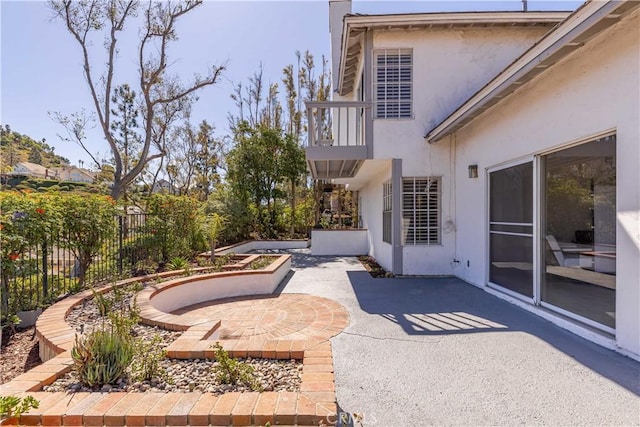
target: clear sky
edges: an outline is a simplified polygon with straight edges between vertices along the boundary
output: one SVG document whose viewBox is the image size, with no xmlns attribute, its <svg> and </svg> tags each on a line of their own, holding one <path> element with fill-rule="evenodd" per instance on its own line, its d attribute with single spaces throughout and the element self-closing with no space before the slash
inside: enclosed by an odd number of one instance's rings
<svg viewBox="0 0 640 427">
<path fill-rule="evenodd" d="M 265 80 L 280 83 L 282 67 L 295 61 L 295 51 L 310 50 L 320 65 L 320 57 L 329 53 L 328 18 L 328 1 L 210 1 L 180 19 L 177 28 L 179 40 L 169 50 L 173 64 L 170 70 L 186 79 L 214 64 L 226 64 L 227 69 L 219 83 L 202 91 L 193 112 L 192 121 L 197 124 L 204 119 L 215 125 L 219 136 L 227 133 L 227 113 L 235 110 L 230 95 L 235 84 L 246 81 L 263 63 Z M 60 141 L 57 135 L 64 133 L 64 129 L 49 118 L 48 111 L 57 111 L 68 114 L 84 108 L 91 112 L 91 101 L 81 67 L 80 48 L 60 21 L 51 21 L 52 14 L 44 1 L 12 1 L 0 0 L 1 52 L 0 96 L 0 123 L 39 140 L 46 138 L 48 144 L 55 146 L 57 153 L 66 157 L 76 164 L 79 159 L 90 165 L 88 156 L 76 145 Z M 353 1 L 353 11 L 360 13 L 384 13 L 501 10 L 522 10 L 522 0 L 496 1 L 479 1 L 416 1 L 402 2 L 380 1 Z M 133 81 L 137 78 L 134 50 L 138 40 L 137 29 L 132 25 L 122 38 L 116 78 L 118 82 Z M 582 1 L 538 1 L 528 0 L 528 10 L 574 10 Z M 94 129 L 89 135 L 92 147 L 104 157 L 109 153 L 100 132 Z"/>
</svg>

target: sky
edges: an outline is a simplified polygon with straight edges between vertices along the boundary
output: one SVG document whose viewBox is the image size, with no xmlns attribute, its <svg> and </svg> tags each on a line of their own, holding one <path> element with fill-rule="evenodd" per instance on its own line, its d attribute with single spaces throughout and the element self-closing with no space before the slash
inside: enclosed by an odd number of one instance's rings
<svg viewBox="0 0 640 427">
<path fill-rule="evenodd" d="M 187 81 L 196 73 L 203 73 L 212 65 L 225 65 L 226 69 L 218 83 L 201 91 L 192 113 L 192 122 L 196 124 L 205 119 L 216 127 L 216 133 L 219 137 L 227 133 L 227 114 L 236 111 L 230 96 L 237 82 L 245 82 L 262 65 L 266 82 L 280 82 L 283 67 L 296 61 L 295 52 L 309 50 L 320 64 L 322 55 L 329 57 L 328 0 L 286 1 L 206 1 L 203 5 L 181 18 L 177 25 L 178 40 L 170 47 L 171 71 Z M 44 1 L 0 1 L 0 123 L 38 140 L 45 138 L 47 143 L 55 147 L 55 152 L 67 158 L 75 165 L 82 159 L 85 167 L 91 164 L 89 156 L 73 143 L 61 141 L 58 135 L 65 135 L 64 127 L 50 119 L 49 112 L 60 112 L 67 115 L 82 109 L 91 110 L 92 103 L 82 71 L 80 48 L 61 22 L 52 19 L 52 13 Z M 353 13 L 389 13 L 502 10 L 522 10 L 522 0 L 492 1 L 361 1 L 353 0 Z M 135 50 L 138 40 L 137 28 L 133 25 L 119 38 L 121 43 L 116 72 L 117 82 L 136 81 Z M 528 0 L 528 10 L 575 10 L 582 1 L 540 1 Z M 87 133 L 92 152 L 100 157 L 108 157 L 108 148 L 100 131 L 96 127 Z M 92 47 L 101 54 L 103 49 L 99 42 Z"/>
</svg>

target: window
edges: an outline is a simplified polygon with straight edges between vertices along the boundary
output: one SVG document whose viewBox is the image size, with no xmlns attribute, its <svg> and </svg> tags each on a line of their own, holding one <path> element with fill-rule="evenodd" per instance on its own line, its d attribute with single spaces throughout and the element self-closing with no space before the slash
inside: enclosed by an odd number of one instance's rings
<svg viewBox="0 0 640 427">
<path fill-rule="evenodd" d="M 383 49 L 374 51 L 374 73 L 373 82 L 374 109 L 376 118 L 412 118 L 412 49 Z"/>
<path fill-rule="evenodd" d="M 404 245 L 428 245 L 440 243 L 440 178 L 434 177 L 412 177 L 410 178 L 403 178 L 402 199 L 402 216 L 403 222 L 402 233 Z"/>
<path fill-rule="evenodd" d="M 391 180 L 384 182 L 383 185 L 383 241 L 391 244 L 392 232 L 392 187 Z"/>
</svg>

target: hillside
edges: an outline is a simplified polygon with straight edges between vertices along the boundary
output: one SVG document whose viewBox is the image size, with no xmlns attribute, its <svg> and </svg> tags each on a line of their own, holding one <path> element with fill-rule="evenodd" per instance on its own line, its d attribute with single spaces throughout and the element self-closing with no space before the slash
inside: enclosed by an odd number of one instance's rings
<svg viewBox="0 0 640 427">
<path fill-rule="evenodd" d="M 0 127 L 0 156 L 2 160 L 0 163 L 1 172 L 7 172 L 11 170 L 11 167 L 17 163 L 26 161 L 42 165 L 46 167 L 56 167 L 69 165 L 69 160 L 54 153 L 54 147 L 49 146 L 44 139 L 38 141 L 28 136 L 12 130 L 9 125 L 4 125 Z"/>
</svg>

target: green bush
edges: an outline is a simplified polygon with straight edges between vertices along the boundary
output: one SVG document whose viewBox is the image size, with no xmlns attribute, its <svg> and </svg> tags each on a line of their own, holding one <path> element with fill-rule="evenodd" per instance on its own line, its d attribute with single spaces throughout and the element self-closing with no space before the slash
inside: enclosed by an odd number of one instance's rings
<svg viewBox="0 0 640 427">
<path fill-rule="evenodd" d="M 144 381 L 149 380 L 154 377 L 162 378 L 166 378 L 167 374 L 165 369 L 161 365 L 162 360 L 166 359 L 166 350 L 161 347 L 162 341 L 160 335 L 155 335 L 150 342 L 145 342 L 141 340 L 137 341 L 135 347 L 135 353 L 132 365 L 132 378 L 136 381 Z"/>
<path fill-rule="evenodd" d="M 244 385 L 255 391 L 262 391 L 259 381 L 255 377 L 253 367 L 244 362 L 229 356 L 228 352 L 223 349 L 218 341 L 214 346 L 217 363 L 212 369 L 218 381 L 224 384 L 240 385 Z"/>
<path fill-rule="evenodd" d="M 26 396 L 22 398 L 14 396 L 0 396 L 0 420 L 14 418 L 19 419 L 23 413 L 28 411 L 31 409 L 37 409 L 39 406 L 39 401 L 31 396 Z"/>
</svg>

